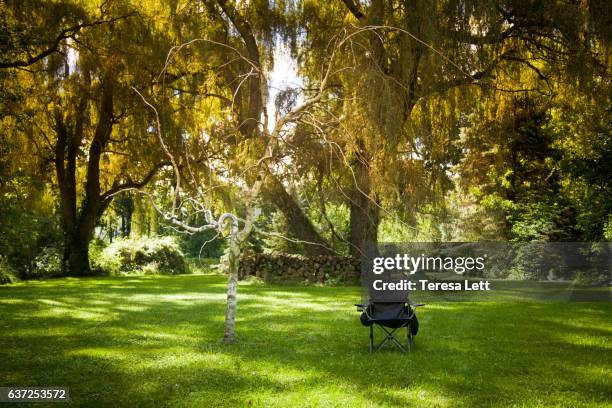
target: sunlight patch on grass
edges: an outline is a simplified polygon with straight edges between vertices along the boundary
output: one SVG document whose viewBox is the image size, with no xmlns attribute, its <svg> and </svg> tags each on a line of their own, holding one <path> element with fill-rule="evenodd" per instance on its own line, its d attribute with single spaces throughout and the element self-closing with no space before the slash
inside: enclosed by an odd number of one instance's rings
<svg viewBox="0 0 612 408">
<path fill-rule="evenodd" d="M 241 295 L 241 300 L 246 301 L 254 301 L 256 307 L 263 308 L 272 308 L 278 310 L 291 310 L 298 309 L 315 310 L 321 312 L 327 311 L 330 312 L 334 312 L 340 309 L 343 309 L 348 306 L 347 303 L 335 301 L 316 301 L 309 297 L 288 296 L 279 294 L 277 296 L 267 293 L 263 296 L 259 296 L 247 294 Z"/>
<path fill-rule="evenodd" d="M 14 305 L 27 303 L 26 300 L 14 298 L 15 299 L 7 298 L 5 299 L 0 299 L 0 304 L 10 304 Z"/>
<path fill-rule="evenodd" d="M 58 306 L 60 307 L 65 306 L 65 303 L 64 302 L 60 302 L 56 300 L 44 299 L 38 299 L 38 302 L 43 304 L 44 305 L 56 307 Z"/>
<path fill-rule="evenodd" d="M 587 347 L 596 347 L 604 349 L 608 352 L 612 353 L 612 344 L 611 340 L 612 336 L 607 337 L 602 337 L 586 335 L 579 335 L 568 333 L 560 332 L 556 336 L 561 342 L 566 343 L 573 345 Z"/>
<path fill-rule="evenodd" d="M 149 304 L 163 302 L 172 303 L 180 305 L 188 305 L 195 302 L 202 303 L 218 302 L 227 299 L 225 294 L 195 293 L 184 293 L 180 294 L 150 295 L 131 295 L 126 298 L 133 302 L 138 302 L 144 304 Z"/>
<path fill-rule="evenodd" d="M 88 321 L 92 320 L 99 321 L 108 321 L 113 319 L 113 313 L 103 309 L 87 309 L 75 307 L 55 307 L 41 310 L 42 311 L 33 312 L 29 315 L 32 317 L 46 318 L 53 317 L 68 317 Z"/>
</svg>

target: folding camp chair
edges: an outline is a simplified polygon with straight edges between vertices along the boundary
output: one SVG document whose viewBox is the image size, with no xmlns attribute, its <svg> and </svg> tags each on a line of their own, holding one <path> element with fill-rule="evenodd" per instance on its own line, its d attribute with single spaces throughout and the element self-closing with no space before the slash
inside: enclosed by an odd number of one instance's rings
<svg viewBox="0 0 612 408">
<path fill-rule="evenodd" d="M 389 342 L 396 345 L 403 352 L 410 351 L 414 338 L 418 331 L 418 321 L 415 312 L 418 307 L 424 306 L 424 304 L 420 304 L 401 302 L 372 302 L 366 305 L 356 304 L 358 310 L 362 312 L 361 317 L 361 323 L 366 326 L 370 326 L 370 353 L 376 352 Z M 375 348 L 374 343 L 374 326 L 378 327 L 383 333 L 385 337 Z M 405 327 L 407 330 L 407 343 L 405 345 L 395 337 L 395 333 Z"/>
</svg>

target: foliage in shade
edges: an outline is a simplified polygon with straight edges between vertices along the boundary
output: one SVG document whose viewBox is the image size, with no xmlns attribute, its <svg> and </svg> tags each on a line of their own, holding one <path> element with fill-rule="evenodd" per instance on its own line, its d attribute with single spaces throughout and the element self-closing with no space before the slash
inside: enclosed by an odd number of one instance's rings
<svg viewBox="0 0 612 408">
<path fill-rule="evenodd" d="M 18 281 L 17 274 L 13 267 L 8 261 L 5 256 L 0 255 L 0 285 L 5 284 L 14 283 Z"/>
<path fill-rule="evenodd" d="M 130 239 L 118 239 L 96 254 L 93 265 L 103 273 L 110 275 L 117 275 L 180 274 L 188 273 L 189 269 L 183 253 L 176 239 L 172 237 L 151 237 L 153 238 Z"/>
<path fill-rule="evenodd" d="M 197 258 L 219 258 L 223 253 L 225 244 L 223 238 L 216 236 L 216 231 L 203 231 L 203 232 L 192 234 L 181 234 L 179 238 L 182 248 L 186 256 Z"/>
</svg>

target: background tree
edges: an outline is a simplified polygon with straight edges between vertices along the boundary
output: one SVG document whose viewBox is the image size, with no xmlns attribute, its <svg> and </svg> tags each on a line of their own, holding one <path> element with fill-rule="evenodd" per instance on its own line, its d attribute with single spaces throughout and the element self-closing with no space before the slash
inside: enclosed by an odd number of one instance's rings
<svg viewBox="0 0 612 408">
<path fill-rule="evenodd" d="M 116 194 L 125 189 L 145 185 L 162 166 L 153 159 L 148 169 L 139 165 L 138 158 L 154 157 L 156 150 L 146 146 L 139 151 L 149 136 L 141 131 L 139 135 L 130 132 L 137 120 L 138 111 L 132 110 L 132 102 L 126 86 L 133 81 L 152 82 L 147 73 L 145 55 L 138 62 L 130 61 L 130 54 L 144 48 L 131 40 L 135 37 L 150 35 L 141 20 L 132 18 L 134 14 L 127 5 L 116 2 L 97 10 L 80 9 L 80 13 L 71 18 L 93 22 L 79 24 L 89 30 L 64 30 L 56 52 L 51 52 L 47 58 L 34 58 L 32 68 L 14 74 L 22 87 L 30 91 L 20 102 L 7 105 L 12 115 L 18 115 L 22 118 L 13 129 L 14 136 L 26 140 L 35 149 L 34 154 L 41 165 L 53 165 L 64 238 L 63 249 L 63 265 L 66 272 L 75 275 L 87 274 L 90 270 L 88 248 L 96 224 Z M 36 11 L 41 14 L 62 12 L 51 5 Z M 148 51 L 152 61 L 154 56 Z"/>
</svg>

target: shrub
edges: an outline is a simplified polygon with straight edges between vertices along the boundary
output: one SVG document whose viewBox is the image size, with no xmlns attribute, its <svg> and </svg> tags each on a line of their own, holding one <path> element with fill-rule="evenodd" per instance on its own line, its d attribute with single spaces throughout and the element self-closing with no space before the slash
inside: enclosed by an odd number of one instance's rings
<svg viewBox="0 0 612 408">
<path fill-rule="evenodd" d="M 206 230 L 201 232 L 189 235 L 185 234 L 181 234 L 180 237 L 181 247 L 187 256 L 195 258 L 218 258 L 222 255 L 225 248 L 225 244 L 223 239 L 218 236 L 215 240 L 216 232 L 212 230 Z"/>
<path fill-rule="evenodd" d="M 41 279 L 62 276 L 63 273 L 62 268 L 62 256 L 56 247 L 45 247 L 40 249 L 33 262 L 32 268 L 24 274 L 24 278 L 29 279 Z"/>
<path fill-rule="evenodd" d="M 519 267 L 512 267 L 510 270 L 508 276 L 507 274 L 507 279 L 512 280 L 529 280 L 530 276 L 526 271 Z"/>
<path fill-rule="evenodd" d="M 51 247 L 61 240 L 61 233 L 58 228 L 59 224 L 56 218 L 42 214 L 43 210 L 35 210 L 25 203 L 11 200 L 5 201 L 0 201 L 0 254 L 4 255 L 14 270 L 16 275 L 26 277 L 34 273 L 36 259 L 46 247 Z"/>
<path fill-rule="evenodd" d="M 17 274 L 15 270 L 8 261 L 7 257 L 0 255 L 0 285 L 4 284 L 13 283 L 18 281 Z"/>
<path fill-rule="evenodd" d="M 95 262 L 100 259 L 102 251 L 109 245 L 103 240 L 98 238 L 93 238 L 90 242 L 88 250 L 91 265 L 95 270 Z"/>
<path fill-rule="evenodd" d="M 122 275 L 135 274 L 139 275 L 152 274 L 179 274 L 188 273 L 189 269 L 183 253 L 179 245 L 173 237 L 151 237 L 153 238 L 130 239 L 118 239 L 96 254 L 96 251 L 92 251 L 92 263 L 94 268 L 99 269 L 110 275 Z"/>
<path fill-rule="evenodd" d="M 186 261 L 189 269 L 192 272 L 196 271 L 199 273 L 213 273 L 217 272 L 217 269 L 220 261 L 219 258 L 199 258 L 187 257 Z"/>
<path fill-rule="evenodd" d="M 585 271 L 578 271 L 574 276 L 573 281 L 572 279 L 573 284 L 581 286 L 589 286 L 597 284 L 602 281 L 602 277 L 596 273 Z"/>
</svg>

